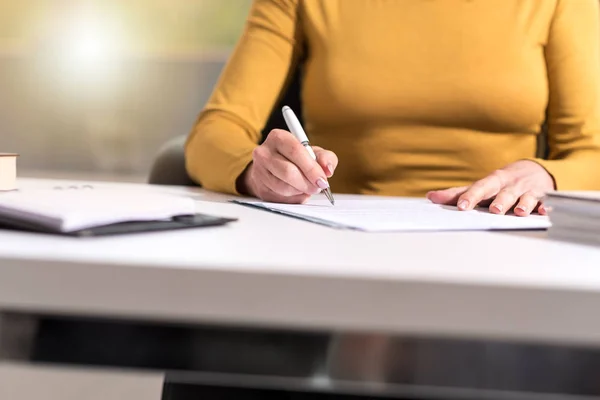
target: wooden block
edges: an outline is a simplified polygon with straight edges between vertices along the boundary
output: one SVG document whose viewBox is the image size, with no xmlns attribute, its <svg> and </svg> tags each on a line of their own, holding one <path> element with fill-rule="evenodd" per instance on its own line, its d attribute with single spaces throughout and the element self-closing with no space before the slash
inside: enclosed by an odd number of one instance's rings
<svg viewBox="0 0 600 400">
<path fill-rule="evenodd" d="M 18 155 L 13 153 L 0 153 L 0 191 L 9 191 L 14 190 L 18 187 L 16 185 L 17 169 L 16 167 Z"/>
</svg>

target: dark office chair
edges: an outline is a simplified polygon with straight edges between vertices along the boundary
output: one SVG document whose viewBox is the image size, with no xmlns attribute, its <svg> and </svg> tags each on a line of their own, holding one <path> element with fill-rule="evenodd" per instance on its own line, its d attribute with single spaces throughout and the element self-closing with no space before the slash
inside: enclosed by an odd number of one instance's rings
<svg viewBox="0 0 600 400">
<path fill-rule="evenodd" d="M 187 136 L 180 136 L 170 140 L 160 149 L 156 158 L 151 168 L 148 181 L 150 184 L 196 186 L 197 185 L 188 175 L 185 167 L 184 146 Z M 282 129 L 286 126 L 280 109 L 285 105 L 289 106 L 297 112 L 299 118 L 302 119 L 302 105 L 300 99 L 301 83 L 301 68 L 298 68 L 292 77 L 284 92 L 284 94 L 273 109 L 269 118 L 262 132 L 262 139 L 263 141 L 271 130 L 277 128 Z"/>
</svg>

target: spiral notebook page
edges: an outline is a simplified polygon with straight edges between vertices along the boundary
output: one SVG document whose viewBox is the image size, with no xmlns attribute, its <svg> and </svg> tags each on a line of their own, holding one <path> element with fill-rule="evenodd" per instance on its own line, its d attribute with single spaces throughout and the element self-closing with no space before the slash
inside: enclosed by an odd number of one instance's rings
<svg viewBox="0 0 600 400">
<path fill-rule="evenodd" d="M 494 215 L 485 210 L 463 211 L 457 211 L 455 207 L 436 205 L 424 199 L 405 198 L 347 199 L 337 197 L 335 206 L 330 205 L 327 200 L 315 199 L 304 205 L 292 205 L 254 201 L 234 201 L 238 203 L 337 228 L 344 228 L 375 232 L 410 231 L 500 230 L 535 229 L 544 229 L 550 226 L 549 220 L 546 216 L 534 215 L 525 218 L 512 215 Z"/>
</svg>

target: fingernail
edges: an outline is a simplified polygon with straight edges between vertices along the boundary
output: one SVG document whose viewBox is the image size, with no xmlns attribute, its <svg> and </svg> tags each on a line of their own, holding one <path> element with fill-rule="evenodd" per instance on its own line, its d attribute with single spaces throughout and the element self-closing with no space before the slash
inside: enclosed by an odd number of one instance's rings
<svg viewBox="0 0 600 400">
<path fill-rule="evenodd" d="M 491 207 L 496 209 L 497 212 L 502 213 L 503 211 L 503 206 L 500 204 L 492 204 L 492 206 Z"/>
<path fill-rule="evenodd" d="M 461 210 L 466 210 L 469 206 L 469 202 L 466 200 L 461 200 L 458 204 L 458 208 Z"/>
<path fill-rule="evenodd" d="M 334 172 L 334 168 L 332 164 L 330 163 L 328 164 L 327 165 L 328 173 L 330 177 L 332 176 Z"/>
<path fill-rule="evenodd" d="M 520 205 L 516 207 L 516 210 L 518 210 L 524 213 L 528 211 L 527 210 L 525 206 L 521 205 Z"/>
<path fill-rule="evenodd" d="M 327 189 L 329 186 L 329 185 L 324 179 L 320 178 L 319 178 L 316 183 L 319 188 L 323 189 Z"/>
</svg>

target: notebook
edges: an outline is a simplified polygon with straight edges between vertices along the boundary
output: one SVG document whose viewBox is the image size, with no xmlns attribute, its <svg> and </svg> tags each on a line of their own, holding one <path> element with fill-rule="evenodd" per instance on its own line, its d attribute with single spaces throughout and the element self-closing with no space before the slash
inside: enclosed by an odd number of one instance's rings
<svg viewBox="0 0 600 400">
<path fill-rule="evenodd" d="M 234 200 L 238 203 L 324 225 L 335 228 L 350 229 L 372 232 L 433 231 L 545 229 L 550 226 L 550 221 L 546 216 L 534 215 L 527 217 L 520 217 L 513 215 L 496 215 L 485 210 L 459 211 L 454 207 L 433 204 L 426 199 L 404 198 L 375 198 L 367 196 L 361 199 L 336 196 L 335 206 L 330 205 L 327 200 L 316 198 L 303 205 L 291 205 L 256 201 Z"/>
<path fill-rule="evenodd" d="M 127 233 L 221 225 L 234 220 L 195 212 L 196 205 L 193 199 L 185 197 L 149 191 L 125 190 L 99 188 L 95 189 L 91 186 L 86 185 L 80 187 L 22 190 L 0 193 L 0 227 L 13 229 L 78 236 L 95 236 L 112 234 Z"/>
</svg>

